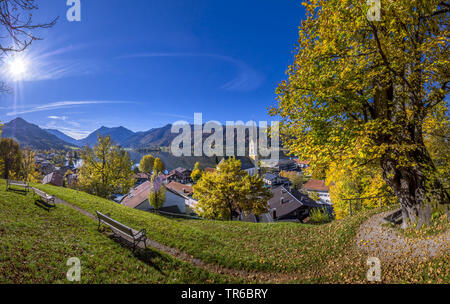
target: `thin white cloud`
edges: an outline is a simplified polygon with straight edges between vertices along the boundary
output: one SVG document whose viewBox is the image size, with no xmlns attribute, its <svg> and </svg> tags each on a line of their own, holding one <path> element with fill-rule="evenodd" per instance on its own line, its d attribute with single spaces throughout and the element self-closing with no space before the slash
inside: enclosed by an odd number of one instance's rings
<svg viewBox="0 0 450 304">
<path fill-rule="evenodd" d="M 66 116 L 48 116 L 49 119 L 60 120 L 61 120 L 65 121 L 67 118 Z"/>
<path fill-rule="evenodd" d="M 255 89 L 259 87 L 262 83 L 264 79 L 264 76 L 242 61 L 233 58 L 228 56 L 219 55 L 206 53 L 142 53 L 138 54 L 134 54 L 117 57 L 117 59 L 142 58 L 163 57 L 207 57 L 231 63 L 238 68 L 238 74 L 235 78 L 224 84 L 221 88 L 232 91 L 250 91 Z"/>
<path fill-rule="evenodd" d="M 105 104 L 130 104 L 134 102 L 120 101 L 99 101 L 94 100 L 92 101 L 63 101 L 55 102 L 43 105 L 30 108 L 27 108 L 23 110 L 18 111 L 10 112 L 5 115 L 10 116 L 14 116 L 18 115 L 31 113 L 45 111 L 55 110 L 63 108 L 78 106 L 82 105 Z"/>
<path fill-rule="evenodd" d="M 85 138 L 87 136 L 91 133 L 90 131 L 82 130 L 79 129 L 79 124 L 75 122 L 65 121 L 61 122 L 67 125 L 63 125 L 56 123 L 60 120 L 51 120 L 45 125 L 41 125 L 40 127 L 44 129 L 55 129 L 73 138 L 78 140 L 79 139 Z M 70 125 L 76 127 L 74 128 L 70 127 Z"/>
</svg>

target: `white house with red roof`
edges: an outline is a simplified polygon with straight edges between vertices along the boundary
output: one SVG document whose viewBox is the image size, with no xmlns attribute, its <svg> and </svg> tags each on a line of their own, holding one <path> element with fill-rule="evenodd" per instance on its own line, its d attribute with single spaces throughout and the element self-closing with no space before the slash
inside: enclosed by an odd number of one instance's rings
<svg viewBox="0 0 450 304">
<path fill-rule="evenodd" d="M 311 179 L 302 186 L 302 190 L 303 189 L 309 192 L 315 192 L 319 195 L 320 199 L 321 202 L 329 205 L 333 205 L 332 204 L 329 193 L 330 187 L 325 184 L 325 180 L 319 180 Z"/>
</svg>

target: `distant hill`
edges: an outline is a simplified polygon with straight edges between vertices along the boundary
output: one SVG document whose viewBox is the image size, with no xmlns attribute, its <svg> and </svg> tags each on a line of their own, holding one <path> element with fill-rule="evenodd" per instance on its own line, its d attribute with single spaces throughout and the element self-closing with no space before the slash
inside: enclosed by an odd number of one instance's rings
<svg viewBox="0 0 450 304">
<path fill-rule="evenodd" d="M 178 136 L 178 134 L 172 134 L 171 129 L 172 125 L 169 124 L 165 126 L 160 128 L 155 128 L 145 132 L 139 132 L 128 138 L 123 141 L 122 144 L 123 147 L 140 148 L 154 146 L 165 147 L 169 146 L 174 138 Z"/>
<path fill-rule="evenodd" d="M 88 146 L 93 147 L 97 142 L 99 133 L 102 136 L 110 136 L 112 140 L 122 146 L 124 141 L 129 138 L 136 134 L 130 130 L 123 127 L 109 128 L 104 126 L 93 132 L 87 137 L 78 141 L 78 145 L 83 146 Z"/>
<path fill-rule="evenodd" d="M 125 148 L 141 149 L 159 147 L 170 147 L 171 143 L 180 134 L 171 132 L 172 124 L 169 124 L 159 128 L 155 128 L 148 131 L 136 133 L 124 127 L 109 128 L 104 126 L 93 132 L 84 139 L 77 140 L 65 134 L 58 130 L 52 129 L 44 130 L 35 125 L 31 124 L 20 118 L 18 118 L 4 125 L 3 137 L 8 137 L 15 138 L 20 142 L 22 146 L 28 146 L 35 149 L 51 149 L 49 148 L 61 149 L 67 146 L 88 146 L 93 147 L 97 142 L 99 133 L 102 136 L 110 136 L 114 142 Z M 248 150 L 249 136 L 248 130 L 243 138 L 234 133 L 235 150 L 238 142 L 243 142 Z M 226 127 L 223 125 L 223 133 L 224 147 L 226 143 Z M 192 141 L 194 134 L 194 126 L 191 124 L 191 135 Z M 207 133 L 203 133 L 203 141 L 212 134 Z"/>
<path fill-rule="evenodd" d="M 54 129 L 43 129 L 47 132 L 54 135 L 60 139 L 75 146 L 80 146 L 80 145 L 79 141 L 69 136 L 58 130 Z"/>
<path fill-rule="evenodd" d="M 155 128 L 145 132 L 137 132 L 131 137 L 123 141 L 121 145 L 124 147 L 135 148 L 162 147 L 169 147 L 173 140 L 181 133 L 171 133 L 172 124 L 169 124 L 165 126 L 160 128 Z M 235 131 L 234 137 L 235 149 L 238 142 L 244 142 L 248 149 L 249 137 L 249 133 L 247 130 L 245 136 L 239 139 Z M 223 143 L 225 147 L 226 141 L 226 126 L 223 126 Z M 210 133 L 203 133 L 203 141 L 212 135 Z M 191 138 L 193 141 L 194 135 L 194 127 L 195 126 L 191 125 Z M 259 126 L 256 131 L 259 132 Z M 269 144 L 271 139 L 268 139 Z"/>
<path fill-rule="evenodd" d="M 17 118 L 5 124 L 2 129 L 1 137 L 6 138 L 11 138 L 15 140 L 19 143 L 21 147 L 28 147 L 32 149 L 62 149 L 67 148 L 71 144 L 62 140 L 56 136 L 42 129 L 36 125 L 29 123 L 21 118 Z"/>
</svg>

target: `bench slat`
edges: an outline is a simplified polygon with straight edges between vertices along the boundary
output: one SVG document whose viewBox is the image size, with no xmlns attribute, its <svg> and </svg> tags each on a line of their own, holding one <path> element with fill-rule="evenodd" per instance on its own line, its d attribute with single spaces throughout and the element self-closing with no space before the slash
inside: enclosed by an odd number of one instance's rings
<svg viewBox="0 0 450 304">
<path fill-rule="evenodd" d="M 112 228 L 113 232 L 122 234 L 132 238 L 133 240 L 133 251 L 135 250 L 140 242 L 144 242 L 144 246 L 146 249 L 146 241 L 147 241 L 145 228 L 139 232 L 113 219 L 108 215 L 103 214 L 96 210 L 97 217 L 99 221 L 99 230 L 102 223 Z"/>
<path fill-rule="evenodd" d="M 134 232 L 133 234 L 133 229 L 109 217 L 99 212 L 97 212 L 97 215 L 100 220 L 109 226 L 118 230 L 132 237 L 136 234 Z"/>
</svg>

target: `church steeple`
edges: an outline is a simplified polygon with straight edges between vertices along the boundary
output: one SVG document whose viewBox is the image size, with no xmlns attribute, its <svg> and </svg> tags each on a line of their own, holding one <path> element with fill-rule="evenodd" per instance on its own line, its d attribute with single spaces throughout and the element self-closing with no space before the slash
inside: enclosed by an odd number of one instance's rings
<svg viewBox="0 0 450 304">
<path fill-rule="evenodd" d="M 258 140 L 257 128 L 255 123 L 253 120 L 253 124 L 250 132 L 252 133 L 249 137 L 249 157 L 253 160 L 255 168 L 256 168 L 256 173 L 259 174 L 259 157 L 257 140 Z"/>
</svg>

